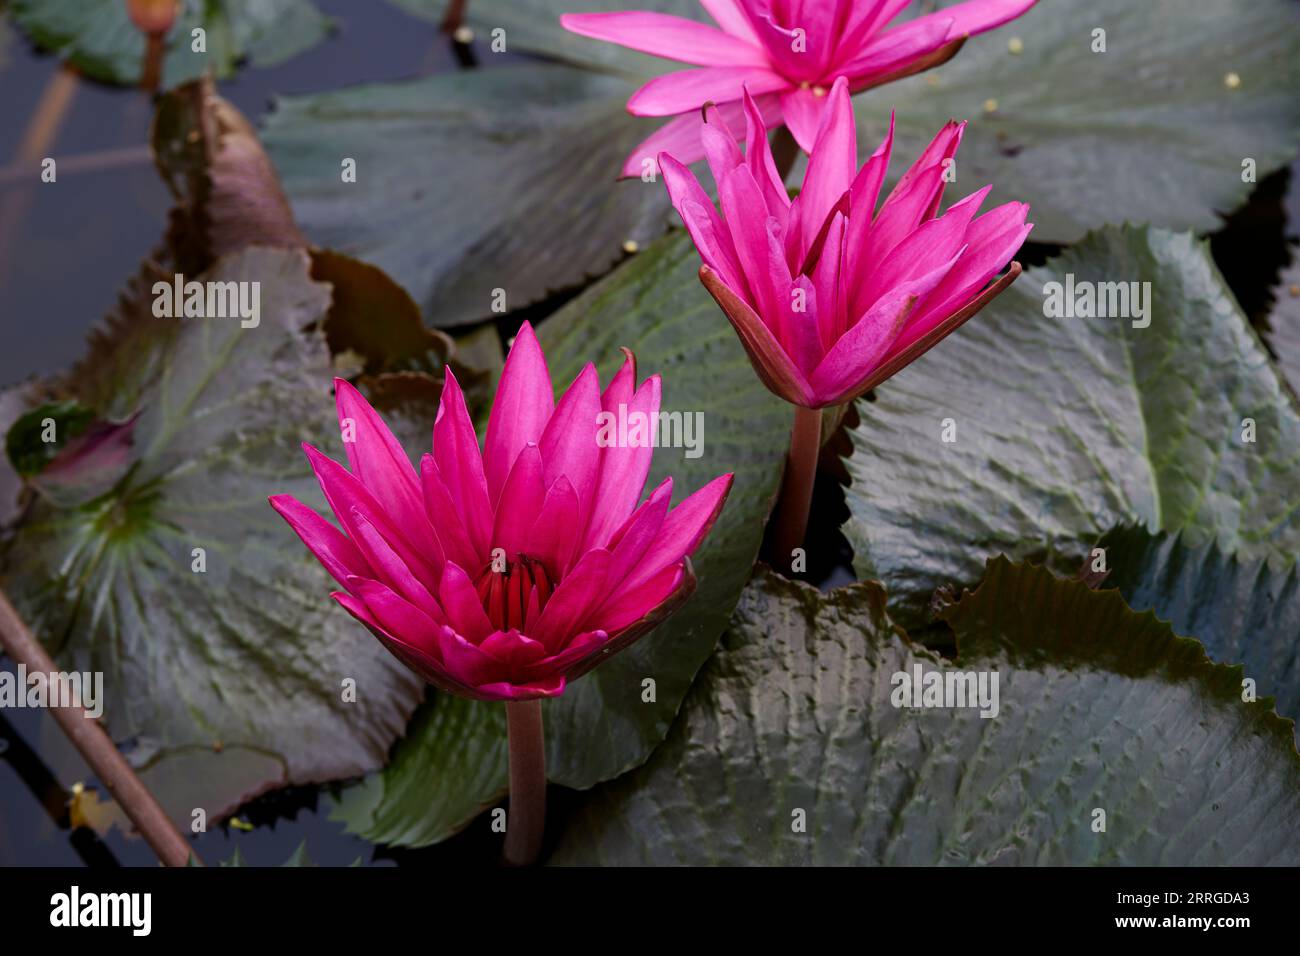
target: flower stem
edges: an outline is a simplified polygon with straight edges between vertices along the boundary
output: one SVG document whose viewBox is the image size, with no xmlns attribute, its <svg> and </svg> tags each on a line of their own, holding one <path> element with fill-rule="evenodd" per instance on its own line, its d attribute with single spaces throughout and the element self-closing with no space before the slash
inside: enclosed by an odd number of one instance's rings
<svg viewBox="0 0 1300 956">
<path fill-rule="evenodd" d="M 821 442 L 821 410 L 795 406 L 795 416 L 780 497 L 777 507 L 776 526 L 773 547 L 774 568 L 790 570 L 792 550 L 803 546 L 807 528 Z"/>
<path fill-rule="evenodd" d="M 544 831 L 546 791 L 545 750 L 541 700 L 506 701 L 509 762 L 509 812 L 504 850 L 505 863 L 514 866 L 527 866 L 536 862 L 541 849 Z"/>
<path fill-rule="evenodd" d="M 51 715 L 165 866 L 186 867 L 192 857 L 196 864 L 200 863 L 197 855 L 97 721 L 78 704 L 70 706 L 50 706 Z M 55 663 L 25 624 L 4 594 L 0 591 L 0 647 L 17 663 L 24 665 L 29 673 L 51 674 L 56 671 Z"/>
</svg>

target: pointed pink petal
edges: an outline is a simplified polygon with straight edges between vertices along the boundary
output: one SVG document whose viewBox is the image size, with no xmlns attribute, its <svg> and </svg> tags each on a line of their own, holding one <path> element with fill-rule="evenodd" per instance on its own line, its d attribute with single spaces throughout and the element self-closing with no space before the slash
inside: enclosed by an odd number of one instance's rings
<svg viewBox="0 0 1300 956">
<path fill-rule="evenodd" d="M 425 584 L 416 578 L 388 544 L 374 526 L 359 510 L 354 508 L 353 519 L 357 534 L 356 544 L 376 573 L 374 579 L 388 586 L 438 624 L 446 623 L 445 616 Z"/>
<path fill-rule="evenodd" d="M 304 443 L 303 447 L 327 501 L 342 526 L 355 543 L 357 534 L 352 512 L 355 507 L 372 522 L 404 563 L 423 580 L 437 581 L 437 569 L 425 554 L 424 550 L 408 539 L 404 529 L 399 529 L 383 507 L 357 478 L 340 465 L 322 454 L 311 445 Z"/>
<path fill-rule="evenodd" d="M 475 567 L 485 560 L 486 554 L 476 550 L 462 519 L 461 511 L 446 485 L 434 456 L 428 453 L 421 460 L 421 482 L 427 515 L 442 548 L 445 558 L 465 567 Z"/>
<path fill-rule="evenodd" d="M 635 92 L 626 106 L 631 114 L 641 116 L 669 116 L 700 109 L 706 102 L 725 103 L 740 100 L 746 87 L 754 96 L 789 89 L 790 83 L 784 77 L 765 67 L 701 67 L 662 75 L 652 79 Z"/>
<path fill-rule="evenodd" d="M 851 78 L 855 87 L 876 77 L 892 73 L 914 61 L 920 60 L 942 47 L 956 35 L 953 31 L 954 21 L 948 16 L 949 10 L 942 10 L 935 14 L 918 18 L 882 33 L 869 40 L 854 59 L 842 66 L 843 73 Z"/>
<path fill-rule="evenodd" d="M 504 367 L 490 417 L 485 441 L 484 460 L 489 499 L 495 507 L 515 459 L 527 444 L 539 442 L 554 408 L 554 394 L 544 356 L 530 323 L 524 321 L 514 341 Z"/>
<path fill-rule="evenodd" d="M 400 596 L 382 582 L 355 576 L 348 580 L 348 589 L 364 602 L 366 608 L 382 628 L 397 641 L 420 652 L 438 658 L 438 634 L 442 628 L 418 608 Z"/>
<path fill-rule="evenodd" d="M 833 207 L 850 187 L 857 173 L 856 128 L 846 79 L 840 77 L 834 84 L 823 112 L 801 191 L 801 221 L 804 231 L 801 241 L 799 260 L 803 260 L 814 239 L 814 230 L 820 229 Z"/>
<path fill-rule="evenodd" d="M 617 44 L 637 51 L 686 63 L 704 66 L 766 66 L 767 58 L 761 48 L 738 37 L 695 21 L 657 12 L 626 11 L 618 12 L 561 15 L 560 22 L 563 27 L 573 33 Z"/>
<path fill-rule="evenodd" d="M 743 0 L 700 0 L 701 4 L 722 30 L 729 34 L 740 38 L 758 46 L 759 41 L 744 7 Z"/>
<path fill-rule="evenodd" d="M 669 121 L 639 145 L 626 160 L 620 175 L 624 177 L 640 177 L 648 170 L 657 171 L 657 158 L 662 153 L 668 153 L 681 163 L 689 165 L 705 157 L 700 132 L 702 121 L 700 114 L 692 110 Z M 768 129 L 781 125 L 780 99 L 775 93 L 755 97 L 755 102 Z M 720 116 L 730 129 L 739 129 L 743 119 L 740 101 L 720 103 L 717 107 Z"/>
<path fill-rule="evenodd" d="M 816 95 L 808 88 L 794 88 L 782 93 L 780 103 L 783 119 L 800 148 L 807 153 L 812 151 L 820 123 L 821 115 L 826 105 L 826 97 Z"/>
<path fill-rule="evenodd" d="M 916 305 L 932 291 L 956 262 L 956 257 L 923 276 L 905 283 L 886 292 L 870 310 L 835 343 L 812 376 L 811 384 L 821 405 L 841 404 L 858 396 L 857 387 L 866 380 L 897 338 Z"/>
<path fill-rule="evenodd" d="M 512 627 L 509 631 L 496 631 L 482 642 L 479 648 L 483 653 L 504 665 L 513 674 L 546 658 L 547 654 L 544 646 L 539 642 L 522 634 Z"/>
<path fill-rule="evenodd" d="M 520 552 L 526 552 L 530 544 L 529 532 L 542 508 L 546 495 L 541 454 L 537 445 L 529 443 L 519 454 L 503 489 L 496 511 L 496 519 L 492 536 L 492 547 L 504 549 L 508 560 L 513 560 Z"/>
<path fill-rule="evenodd" d="M 480 555 L 486 554 L 493 520 L 477 437 L 467 409 L 462 391 L 449 366 L 445 371 L 445 381 L 433 430 L 433 456 L 438 465 L 439 475 L 460 512 L 462 520 L 475 552 Z"/>
<path fill-rule="evenodd" d="M 520 701 L 545 698 L 554 698 L 562 695 L 566 686 L 566 676 L 552 676 L 525 683 L 498 682 L 479 685 L 473 689 L 481 700 Z"/>
<path fill-rule="evenodd" d="M 557 404 L 539 443 L 544 469 L 544 482 L 549 488 L 562 476 L 566 477 L 583 508 L 588 508 L 595 492 L 599 465 L 599 450 L 596 443 L 597 422 L 601 407 L 598 372 L 590 362 L 582 370 Z"/>
<path fill-rule="evenodd" d="M 747 89 L 742 103 L 746 120 L 746 146 L 745 161 L 762 191 L 769 215 L 777 218 L 783 231 L 787 223 L 790 198 L 776 167 L 767 133 L 767 127 L 761 111 Z"/>
<path fill-rule="evenodd" d="M 373 572 L 365 558 L 351 540 L 311 508 L 298 501 L 290 495 L 271 495 L 268 500 L 271 505 L 290 526 L 306 546 L 338 583 L 346 588 L 346 578 L 351 575 L 371 576 Z"/>
<path fill-rule="evenodd" d="M 602 549 L 593 549 L 582 556 L 575 567 L 559 584 L 546 605 L 538 622 L 529 624 L 531 636 L 545 645 L 549 653 L 553 654 L 563 650 L 571 639 L 583 630 L 580 626 L 588 614 L 608 593 L 606 585 L 611 559 L 610 551 Z"/>
<path fill-rule="evenodd" d="M 985 187 L 950 207 L 943 216 L 926 221 L 901 241 L 880 263 L 871 273 L 862 288 L 861 299 L 852 303 L 856 313 L 864 312 L 887 290 L 928 272 L 949 259 L 966 243 L 966 232 L 980 205 L 992 188 Z"/>
<path fill-rule="evenodd" d="M 561 576 L 568 571 L 582 526 L 579 498 L 568 478 L 562 474 L 547 491 L 545 500 L 528 534 L 530 555 L 542 561 L 550 573 Z M 536 619 L 530 615 L 529 620 Z"/>
<path fill-rule="evenodd" d="M 741 287 L 741 270 L 732 238 L 711 200 L 690 171 L 672 156 L 661 154 L 659 161 L 670 197 L 704 262 L 733 284 Z"/>
<path fill-rule="evenodd" d="M 668 513 L 658 534 L 637 565 L 622 582 L 620 589 L 636 590 L 647 583 L 666 568 L 680 563 L 684 557 L 693 554 L 711 529 L 724 505 L 733 483 L 733 475 L 729 473 L 716 478 L 689 496 Z"/>
<path fill-rule="evenodd" d="M 683 568 L 678 564 L 663 569 L 644 583 L 634 587 L 623 587 L 616 590 L 599 609 L 589 615 L 589 621 L 612 635 L 644 617 L 647 613 L 665 601 L 681 584 L 685 573 Z"/>
<path fill-rule="evenodd" d="M 607 587 L 611 590 L 619 587 L 624 579 L 635 570 L 660 531 L 669 509 L 672 494 L 673 482 L 670 476 L 664 479 L 648 498 L 627 520 L 611 540 L 611 559 L 608 571 Z"/>
<path fill-rule="evenodd" d="M 657 425 L 661 394 L 660 376 L 656 375 L 646 380 L 625 404 L 624 410 L 604 402 L 604 410 L 611 413 L 616 426 L 619 420 L 625 418 L 628 424 L 626 445 L 622 447 L 616 442 L 600 449 L 601 459 L 598 487 L 582 546 L 586 550 L 603 546 L 631 513 L 641 496 L 654 453 L 654 431 Z M 633 428 L 640 421 L 646 425 L 641 434 L 634 433 Z M 613 397 L 620 398 L 624 393 L 621 388 Z M 611 392 L 618 380 L 610 385 Z"/>
<path fill-rule="evenodd" d="M 444 568 L 438 598 L 451 628 L 475 643 L 480 642 L 495 629 L 483 608 L 471 579 L 458 565 L 449 562 Z"/>
<path fill-rule="evenodd" d="M 975 35 L 998 27 L 1020 16 L 1029 10 L 1038 0 L 968 0 L 919 18 L 915 22 L 936 18 L 951 19 L 950 37 Z"/>
<path fill-rule="evenodd" d="M 345 436 L 352 432 L 355 441 L 344 441 L 351 471 L 375 496 L 403 529 L 414 544 L 427 544 L 431 535 L 425 515 L 416 472 L 403 448 L 381 418 L 356 388 L 342 378 L 335 378 L 337 413 L 341 431 Z"/>
</svg>

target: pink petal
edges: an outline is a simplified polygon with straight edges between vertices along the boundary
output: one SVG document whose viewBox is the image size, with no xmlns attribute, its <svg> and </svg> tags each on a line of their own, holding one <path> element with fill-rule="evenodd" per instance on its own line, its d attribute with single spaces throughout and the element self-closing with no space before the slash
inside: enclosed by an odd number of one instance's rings
<svg viewBox="0 0 1300 956">
<path fill-rule="evenodd" d="M 659 160 L 673 207 L 677 210 L 703 261 L 720 274 L 730 283 L 743 288 L 740 266 L 731 236 L 708 196 L 690 171 L 671 156 L 662 153 Z"/>
<path fill-rule="evenodd" d="M 740 100 L 746 87 L 754 96 L 789 89 L 790 83 L 784 77 L 765 67 L 701 67 L 661 75 L 644 84 L 628 101 L 627 108 L 631 114 L 641 116 L 669 116 L 700 109 L 706 102 L 724 103 Z"/>
<path fill-rule="evenodd" d="M 783 119 L 800 148 L 807 153 L 813 149 L 822 113 L 826 105 L 826 95 L 815 95 L 811 89 L 797 87 L 782 93 L 780 103 Z"/>
<path fill-rule="evenodd" d="M 429 544 L 432 535 L 425 514 L 417 475 L 408 456 L 382 419 L 355 387 L 342 378 L 335 378 L 337 413 L 341 431 L 345 436 L 352 431 L 355 440 L 344 443 L 352 473 L 375 495 L 415 544 Z"/>
<path fill-rule="evenodd" d="M 415 577 L 375 528 L 358 509 L 354 508 L 352 515 L 357 534 L 356 542 L 358 549 L 364 553 L 370 566 L 375 569 L 377 580 L 391 588 L 435 622 L 439 624 L 446 623 L 444 614 L 424 583 Z"/>
<path fill-rule="evenodd" d="M 639 145 L 626 160 L 620 175 L 624 177 L 640 177 L 648 170 L 657 171 L 656 162 L 661 153 L 668 153 L 681 163 L 691 164 L 705 157 L 700 133 L 701 118 L 699 113 L 693 110 L 676 117 L 662 126 Z M 768 94 L 754 98 L 768 129 L 781 125 L 780 98 L 775 94 Z M 742 120 L 741 105 L 739 101 L 720 103 L 717 107 L 720 115 L 730 128 L 738 129 Z"/>
<path fill-rule="evenodd" d="M 1020 16 L 1033 6 L 1037 0 L 968 0 L 916 19 L 917 22 L 933 18 L 951 19 L 950 37 L 975 35 L 998 27 Z"/>
<path fill-rule="evenodd" d="M 562 575 L 568 571 L 582 526 L 580 499 L 566 476 L 561 475 L 547 491 L 545 500 L 528 534 L 530 555 L 542 561 L 550 573 Z M 535 619 L 530 615 L 529 620 Z"/>
<path fill-rule="evenodd" d="M 566 686 L 566 677 L 561 675 L 548 677 L 525 683 L 494 682 L 480 685 L 473 688 L 482 699 L 508 701 L 519 701 L 543 698 L 553 698 L 562 695 Z"/>
<path fill-rule="evenodd" d="M 608 593 L 606 585 L 612 556 L 606 549 L 593 549 L 582 556 L 575 567 L 556 587 L 537 622 L 528 624 L 531 636 L 545 645 L 549 653 L 553 654 L 563 650 L 571 639 L 582 630 L 580 626 L 589 613 Z"/>
<path fill-rule="evenodd" d="M 355 543 L 357 535 L 353 514 L 354 508 L 366 515 L 405 564 L 423 580 L 436 581 L 438 576 L 436 566 L 425 556 L 426 552 L 409 540 L 403 529 L 399 529 L 383 507 L 357 478 L 340 465 L 322 454 L 312 446 L 304 443 L 303 447 L 327 501 L 342 526 Z"/>
<path fill-rule="evenodd" d="M 657 12 L 626 11 L 618 12 L 561 15 L 560 22 L 563 27 L 573 33 L 617 44 L 641 52 L 687 63 L 705 66 L 766 66 L 768 59 L 760 47 L 716 28 L 695 21 Z"/>
<path fill-rule="evenodd" d="M 373 573 L 367 561 L 351 540 L 311 508 L 298 501 L 290 495 L 271 495 L 268 500 L 271 505 L 290 526 L 306 546 L 338 583 L 346 588 L 346 579 L 352 575 L 369 576 Z"/>
<path fill-rule="evenodd" d="M 760 43 L 745 9 L 744 0 L 700 0 L 701 4 L 718 25 L 727 33 L 756 45 Z"/>
<path fill-rule="evenodd" d="M 867 378 L 897 338 L 915 306 L 935 288 L 960 256 L 960 251 L 957 256 L 917 279 L 911 280 L 883 294 L 869 312 L 860 319 L 835 343 L 812 376 L 811 384 L 819 402 L 824 405 L 840 404 L 856 396 L 855 387 Z"/>
<path fill-rule="evenodd" d="M 597 422 L 601 407 L 599 379 L 595 366 L 589 363 L 582 370 L 561 398 L 544 431 L 539 445 L 544 465 L 544 481 L 549 488 L 562 476 L 566 477 L 583 509 L 588 509 L 595 493 L 599 466 L 599 450 L 596 443 Z"/>
<path fill-rule="evenodd" d="M 477 551 L 464 524 L 460 510 L 441 475 L 439 467 L 433 455 L 424 455 L 421 461 L 421 480 L 426 512 L 446 558 L 464 567 L 475 567 L 485 560 L 486 552 Z"/>
<path fill-rule="evenodd" d="M 607 587 L 611 589 L 617 588 L 625 578 L 635 570 L 660 531 L 669 509 L 672 494 L 673 482 L 670 476 L 664 479 L 648 498 L 628 519 L 611 540 L 611 559 L 608 571 Z"/>
<path fill-rule="evenodd" d="M 524 321 L 515 339 L 505 364 L 489 420 L 485 443 L 484 460 L 489 499 L 495 507 L 516 458 L 527 444 L 539 442 L 554 408 L 554 393 L 544 356 L 530 323 Z"/>
<path fill-rule="evenodd" d="M 812 231 L 820 228 L 834 206 L 853 183 L 857 172 L 856 129 L 846 80 L 842 77 L 836 80 L 828 98 L 827 108 L 823 112 L 801 191 L 801 221 L 805 229 L 801 241 L 799 260 L 804 258 L 814 238 Z"/>
<path fill-rule="evenodd" d="M 760 109 L 747 89 L 743 101 L 746 124 L 746 146 L 745 161 L 762 191 L 769 215 L 777 218 L 784 231 L 788 218 L 788 212 L 791 202 L 783 181 L 777 170 L 767 134 L 767 125 Z"/>
<path fill-rule="evenodd" d="M 467 409 L 462 391 L 449 366 L 445 371 L 445 381 L 433 430 L 433 454 L 440 476 L 457 507 L 475 552 L 480 555 L 486 554 L 493 520 L 477 437 Z"/>
<path fill-rule="evenodd" d="M 477 644 L 496 629 L 484 610 L 473 583 L 465 571 L 450 561 L 444 568 L 438 596 L 450 627 Z"/>
<path fill-rule="evenodd" d="M 529 533 L 545 501 L 546 489 L 543 478 L 543 465 L 540 451 L 537 445 L 529 443 L 519 454 L 502 491 L 496 511 L 496 517 L 492 537 L 492 547 L 504 549 L 508 560 L 513 560 L 520 552 L 527 552 L 530 544 Z"/>
<path fill-rule="evenodd" d="M 874 78 L 892 73 L 934 52 L 958 35 L 953 32 L 954 21 L 948 15 L 950 11 L 946 9 L 932 15 L 918 18 L 882 33 L 869 40 L 856 57 L 841 68 L 857 87 Z"/>
<path fill-rule="evenodd" d="M 637 566 L 630 571 L 620 586 L 620 590 L 637 590 L 649 582 L 666 568 L 679 564 L 684 557 L 693 554 L 713 526 L 724 505 L 733 484 L 733 475 L 729 473 L 716 478 L 689 496 L 668 513 L 659 532 Z"/>
<path fill-rule="evenodd" d="M 591 622 L 612 635 L 639 620 L 667 599 L 683 583 L 684 569 L 679 565 L 674 565 L 660 571 L 647 581 L 635 587 L 620 587 L 588 618 Z"/>
<path fill-rule="evenodd" d="M 420 652 L 438 658 L 438 634 L 442 628 L 417 607 L 405 600 L 384 584 L 377 581 L 354 576 L 348 582 L 348 589 L 364 602 L 367 609 L 382 628 L 397 641 Z"/>
<path fill-rule="evenodd" d="M 632 426 L 642 414 L 651 431 L 657 423 L 657 415 L 660 407 L 661 385 L 659 376 L 655 375 L 646 380 L 629 401 L 618 403 L 627 405 L 621 413 L 617 404 L 611 407 L 607 398 L 603 403 L 604 410 L 612 414 L 616 423 L 621 416 L 626 416 L 629 432 L 626 447 L 621 447 L 616 443 L 600 449 L 601 461 L 598 490 L 583 540 L 585 549 L 603 546 L 631 513 L 641 496 L 654 453 L 653 434 L 645 435 L 645 442 L 633 441 Z M 621 388 L 611 397 L 620 399 L 625 392 Z M 609 388 L 611 393 L 620 382 L 618 376 Z"/>
</svg>

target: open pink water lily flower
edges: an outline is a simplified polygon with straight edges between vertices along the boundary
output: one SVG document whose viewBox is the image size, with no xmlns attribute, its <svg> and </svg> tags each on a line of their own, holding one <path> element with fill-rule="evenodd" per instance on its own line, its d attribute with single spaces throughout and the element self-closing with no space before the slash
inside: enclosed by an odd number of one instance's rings
<svg viewBox="0 0 1300 956">
<path fill-rule="evenodd" d="M 834 83 L 799 194 L 792 202 L 777 173 L 756 103 L 746 94 L 747 136 L 744 154 L 716 110 L 709 107 L 696 127 L 719 191 L 721 215 L 692 173 L 672 156 L 660 154 L 667 189 L 703 260 L 699 276 L 734 326 L 758 374 L 770 390 L 793 404 L 813 409 L 842 404 L 875 387 L 950 333 L 1009 285 L 1021 271 L 1018 262 L 990 286 L 1030 233 L 1027 204 L 1012 202 L 975 216 L 991 187 L 981 189 L 936 216 L 965 124 L 950 122 L 940 131 L 875 212 L 892 147 L 894 127 L 859 171 L 857 164 L 856 132 L 847 83 L 842 77 Z"/>
<path fill-rule="evenodd" d="M 481 454 L 461 390 L 449 368 L 433 430 L 432 454 L 424 454 L 418 472 L 390 430 L 357 390 L 343 380 L 336 381 L 337 405 L 350 471 L 310 446 L 303 446 L 341 530 L 287 494 L 269 500 L 344 590 L 331 595 L 406 665 L 439 689 L 474 699 L 519 700 L 558 696 L 570 681 L 648 632 L 689 598 L 695 583 L 689 556 L 707 535 L 729 492 L 733 475 L 721 475 L 671 509 L 672 478 L 666 479 L 639 504 L 654 452 L 649 440 L 616 444 L 598 440 L 603 411 L 617 415 L 624 405 L 628 422 L 655 420 L 660 404 L 660 379 L 654 375 L 638 387 L 631 354 L 602 394 L 595 366 L 586 366 L 557 404 L 541 347 L 526 323 L 515 340 L 501 378 Z"/>
<path fill-rule="evenodd" d="M 636 148 L 623 167 L 622 176 L 641 175 L 645 162 L 666 151 L 688 164 L 704 157 L 694 127 L 694 113 L 709 101 L 716 104 L 725 122 L 740 127 L 743 89 L 752 93 L 766 129 L 786 124 L 803 150 L 811 150 L 831 84 L 844 75 L 853 93 L 934 67 L 954 55 L 966 37 L 996 28 L 1026 12 L 1037 0 L 969 0 L 890 26 L 911 0 L 700 0 L 718 27 L 658 12 L 632 11 L 562 15 L 560 24 L 573 33 L 622 45 L 631 49 L 700 67 L 658 76 L 639 89 L 627 103 L 630 114 L 650 117 L 677 116 Z"/>
</svg>

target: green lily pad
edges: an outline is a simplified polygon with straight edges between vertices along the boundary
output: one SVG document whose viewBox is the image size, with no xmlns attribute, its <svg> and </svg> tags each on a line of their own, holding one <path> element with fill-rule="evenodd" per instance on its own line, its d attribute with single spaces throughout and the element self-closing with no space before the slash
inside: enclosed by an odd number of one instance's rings
<svg viewBox="0 0 1300 956">
<path fill-rule="evenodd" d="M 155 329 L 158 341 L 133 353 L 148 375 L 131 368 L 128 355 L 116 356 L 129 408 L 112 403 L 100 412 L 137 412 L 127 472 L 109 491 L 67 508 L 41 500 L 2 555 L 4 588 L 63 668 L 104 672 L 105 720 L 115 740 L 130 744 L 131 759 L 165 781 L 169 760 L 186 766 L 186 779 L 203 781 L 203 803 L 168 801 L 167 810 L 187 828 L 193 807 L 203 806 L 210 822 L 267 787 L 355 777 L 382 765 L 423 692 L 420 683 L 328 599 L 329 578 L 266 503 L 267 494 L 284 491 L 324 508 L 298 443 L 306 439 L 336 449 L 329 354 L 322 334 L 301 330 L 320 321 L 330 304 L 329 286 L 311 280 L 309 257 L 301 250 L 248 249 L 221 259 L 199 281 L 260 283 L 260 323 L 245 329 L 238 318 L 138 318 L 134 327 L 142 340 Z"/>
<path fill-rule="evenodd" d="M 1102 230 L 1040 268 L 1029 270 L 976 318 L 881 388 L 875 402 L 859 401 L 860 425 L 852 431 L 855 452 L 845 461 L 853 483 L 845 493 L 851 516 L 845 526 L 860 577 L 883 579 L 902 623 L 915 626 L 936 586 L 977 582 L 988 553 L 1046 560 L 1059 570 L 1073 574 L 1091 543 L 1116 524 L 1141 524 L 1153 530 L 1183 531 L 1192 546 L 1217 536 L 1222 546 L 1248 557 L 1275 555 L 1285 560 L 1300 551 L 1300 419 L 1263 347 L 1227 290 L 1203 243 L 1186 234 L 1127 227 Z M 1045 284 L 1066 283 L 1071 274 L 1076 284 L 1150 282 L 1149 327 L 1131 318 L 1053 318 L 1045 315 Z"/>
<path fill-rule="evenodd" d="M 1069 243 L 1106 223 L 1147 222 L 1173 229 L 1215 230 L 1220 218 L 1246 201 L 1255 180 L 1292 162 L 1300 131 L 1300 26 L 1290 0 L 1181 0 L 1175 5 L 1127 0 L 1042 0 L 1028 13 L 997 30 L 971 38 L 952 61 L 935 70 L 865 92 L 854 99 L 862 148 L 869 153 L 883 138 L 891 110 L 897 110 L 897 177 L 950 117 L 971 121 L 957 162 L 958 189 L 964 194 L 991 182 L 996 188 L 993 199 L 1026 201 L 1032 205 L 1036 242 Z M 686 66 L 568 33 L 559 24 L 560 14 L 635 8 L 709 20 L 697 2 L 677 0 L 471 0 L 468 19 L 487 38 L 493 28 L 504 28 L 507 46 L 642 80 Z M 400 0 L 406 8 L 439 18 L 446 5 L 436 0 Z M 1095 29 L 1105 30 L 1106 53 L 1092 53 Z M 660 121 L 645 119 L 639 126 L 641 138 L 650 135 Z M 1243 181 L 1243 161 L 1254 160 L 1255 179 Z M 1011 53 L 1010 39 L 1019 38 L 1021 53 Z"/>
<path fill-rule="evenodd" d="M 735 472 L 735 483 L 720 518 L 693 559 L 700 586 L 687 605 L 655 631 L 570 686 L 562 697 L 545 703 L 549 780 L 579 790 L 616 776 L 643 762 L 663 739 L 697 671 L 710 654 L 750 574 L 779 480 L 792 417 L 789 409 L 761 386 L 734 334 L 697 282 L 698 258 L 689 240 L 679 233 L 653 245 L 542 324 L 538 331 L 557 388 L 565 388 L 586 362 L 597 358 L 603 383 L 609 381 L 621 361 L 619 346 L 635 346 L 640 375 L 664 374 L 664 410 L 704 413 L 703 455 L 686 459 L 683 449 L 663 448 L 657 452 L 647 487 L 672 474 L 675 503 L 721 473 Z M 456 722 L 454 733 L 439 716 L 440 697 L 418 721 L 426 740 L 413 733 L 398 749 L 391 766 L 344 795 L 339 815 L 352 831 L 377 842 L 422 845 L 445 838 L 503 793 L 506 777 L 501 708 L 491 704 L 446 706 Z M 471 782 L 456 769 L 468 763 L 466 753 L 481 761 Z M 654 681 L 654 702 L 644 700 L 646 678 Z"/>
<path fill-rule="evenodd" d="M 1117 587 L 1129 605 L 1138 610 L 1151 609 L 1181 634 L 1195 634 L 1214 661 L 1244 664 L 1245 676 L 1255 681 L 1258 695 L 1276 697 L 1278 713 L 1293 719 L 1300 716 L 1300 587 L 1295 564 L 1273 568 L 1267 560 L 1243 560 L 1220 549 L 1214 542 L 1192 548 L 1183 543 L 1180 535 L 1164 533 L 1153 535 L 1140 528 L 1120 528 L 1109 533 L 1099 541 L 1109 570 L 1104 587 Z"/>
<path fill-rule="evenodd" d="M 746 591 L 720 649 L 703 671 L 667 741 L 643 768 L 594 792 L 572 819 L 551 862 L 563 864 L 718 865 L 748 864 L 889 865 L 1163 865 L 1290 864 L 1300 863 L 1300 834 L 1292 824 L 1300 807 L 1300 758 L 1293 747 L 1291 722 L 1278 718 L 1267 703 L 1241 700 L 1241 669 L 1209 663 L 1199 642 L 1177 636 L 1150 614 L 1134 613 L 1114 591 L 1102 592 L 999 557 L 978 590 L 944 612 L 958 638 L 959 660 L 948 663 L 911 644 L 886 616 L 884 594 L 874 582 L 856 584 L 827 595 L 762 571 Z M 912 675 L 935 671 L 998 674 L 998 714 L 985 720 L 976 707 L 894 707 L 898 673 Z"/>
<path fill-rule="evenodd" d="M 162 82 L 166 87 L 197 78 L 210 70 L 219 78 L 229 78 L 244 60 L 256 66 L 273 66 L 311 48 L 327 36 L 331 25 L 310 0 L 181 0 L 181 10 L 167 38 L 162 68 Z M 123 0 L 12 0 L 8 7 L 15 21 L 40 47 L 57 52 L 89 77 L 109 83 L 130 84 L 140 82 L 146 43 L 143 35 L 129 18 Z M 196 27 L 205 30 L 206 52 L 194 52 L 192 32 Z"/>
<path fill-rule="evenodd" d="M 379 266 L 412 294 L 430 324 L 442 327 L 464 325 L 533 303 L 602 274 L 625 256 L 624 243 L 644 244 L 666 231 L 671 211 L 662 182 L 615 181 L 623 160 L 646 133 L 622 108 L 632 89 L 625 81 L 555 64 L 530 64 L 279 99 L 265 122 L 264 140 L 302 227 L 315 242 Z M 345 159 L 356 160 L 356 182 L 343 181 Z"/>
</svg>

